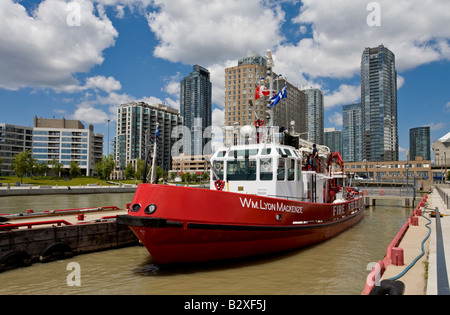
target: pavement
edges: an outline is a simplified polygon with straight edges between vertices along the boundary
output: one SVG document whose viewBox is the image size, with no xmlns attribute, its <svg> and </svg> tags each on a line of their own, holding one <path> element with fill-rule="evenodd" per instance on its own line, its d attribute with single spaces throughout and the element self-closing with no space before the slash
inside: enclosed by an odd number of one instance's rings
<svg viewBox="0 0 450 315">
<path fill-rule="evenodd" d="M 405 295 L 441 295 L 445 291 L 439 290 L 438 281 L 440 282 L 442 287 L 443 272 L 447 271 L 447 279 L 450 279 L 450 209 L 447 208 L 436 189 L 433 189 L 433 193 L 429 194 L 425 208 L 419 208 L 425 210 L 418 219 L 418 226 L 410 225 L 407 231 L 398 247 L 403 249 L 404 266 L 398 266 L 389 263 L 380 280 L 385 280 L 394 278 L 399 281 L 405 283 Z M 440 219 L 442 234 L 442 241 L 445 260 L 445 264 L 439 266 L 438 251 L 439 246 L 437 234 L 436 218 L 430 216 L 431 211 L 435 211 L 436 206 L 443 216 Z M 442 188 L 446 193 L 450 195 L 450 186 L 446 186 L 449 188 Z M 444 285 L 448 286 L 448 281 L 445 281 Z M 417 258 L 424 253 L 420 259 Z M 426 218 L 432 221 L 429 225 L 429 221 Z"/>
</svg>

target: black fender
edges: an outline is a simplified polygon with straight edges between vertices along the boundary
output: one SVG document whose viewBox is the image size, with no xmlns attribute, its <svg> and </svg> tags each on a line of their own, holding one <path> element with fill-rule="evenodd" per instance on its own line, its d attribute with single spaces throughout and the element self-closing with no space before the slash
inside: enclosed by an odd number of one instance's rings
<svg viewBox="0 0 450 315">
<path fill-rule="evenodd" d="M 405 285 L 403 282 L 399 281 L 388 280 L 385 280 L 381 281 L 380 286 L 375 286 L 372 290 L 369 295 L 404 295 L 405 289 Z"/>
<path fill-rule="evenodd" d="M 49 245 L 45 248 L 41 253 L 39 257 L 40 262 L 44 263 L 54 261 L 56 260 L 69 258 L 73 257 L 73 253 L 71 248 L 67 244 L 60 242 Z"/>
<path fill-rule="evenodd" d="M 6 270 L 11 269 L 17 267 L 23 267 L 30 266 L 32 262 L 31 258 L 25 251 L 17 250 L 11 250 L 0 254 L 0 273 Z"/>
</svg>

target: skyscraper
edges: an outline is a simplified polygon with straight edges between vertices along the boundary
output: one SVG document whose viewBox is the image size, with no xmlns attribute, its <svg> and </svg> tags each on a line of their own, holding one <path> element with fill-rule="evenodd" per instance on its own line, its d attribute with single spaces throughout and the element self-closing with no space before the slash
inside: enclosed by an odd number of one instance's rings
<svg viewBox="0 0 450 315">
<path fill-rule="evenodd" d="M 180 112 L 184 120 L 184 124 L 191 132 L 191 145 L 190 152 L 185 151 L 186 154 L 197 155 L 202 155 L 205 144 L 207 139 L 201 136 L 206 128 L 212 125 L 212 85 L 210 79 L 210 72 L 206 69 L 198 65 L 194 65 L 192 73 L 181 81 L 180 98 Z"/>
<path fill-rule="evenodd" d="M 342 145 L 342 132 L 341 130 L 337 130 L 333 127 L 334 128 L 325 128 L 324 131 L 324 145 L 328 147 L 330 150 L 330 152 L 339 152 L 342 156 L 342 150 L 343 152 Z"/>
<path fill-rule="evenodd" d="M 323 92 L 318 89 L 310 87 L 301 89 L 301 90 L 306 96 L 306 130 L 308 133 L 309 141 L 319 144 L 324 144 L 324 101 Z"/>
<path fill-rule="evenodd" d="M 414 161 L 416 156 L 422 156 L 424 160 L 431 160 L 431 154 L 430 131 L 430 127 L 428 126 L 426 127 L 419 127 L 410 129 L 410 144 L 409 159 Z"/>
<path fill-rule="evenodd" d="M 248 125 L 253 125 L 256 119 L 255 112 L 260 119 L 267 121 L 266 113 L 269 96 L 260 98 L 255 101 L 255 95 L 257 87 L 261 83 L 261 79 L 269 77 L 267 66 L 267 59 L 254 53 L 250 53 L 246 58 L 239 59 L 237 66 L 225 69 L 225 126 L 232 126 L 236 124 L 241 126 Z M 305 95 L 297 88 L 275 73 L 271 73 L 274 79 L 273 84 L 273 89 L 275 93 L 281 90 L 286 83 L 287 97 L 273 107 L 273 125 L 281 127 L 289 128 L 291 121 L 295 121 L 295 131 L 302 135 L 306 132 L 305 103 Z M 254 109 L 249 106 L 250 99 L 253 103 Z M 265 83 L 265 87 L 269 89 L 269 83 Z"/>
<path fill-rule="evenodd" d="M 361 107 L 361 103 L 343 105 L 343 148 L 342 157 L 345 162 L 359 162 L 363 160 L 362 155 L 362 124 Z"/>
<path fill-rule="evenodd" d="M 225 70 L 225 126 L 232 126 L 237 123 L 241 126 L 248 125 L 252 125 L 256 118 L 252 109 L 249 105 L 249 100 L 252 100 L 256 112 L 259 118 L 265 119 L 265 106 L 263 97 L 255 101 L 255 96 L 256 88 L 262 78 L 266 77 L 267 65 L 267 58 L 254 54 L 249 54 L 249 56 L 238 61 L 238 66 L 227 68 Z"/>
<path fill-rule="evenodd" d="M 158 137 L 156 164 L 167 171 L 171 168 L 172 162 L 172 147 L 177 140 L 172 138 L 172 130 L 176 127 L 182 125 L 183 121 L 177 110 L 161 104 L 150 105 L 143 102 L 133 103 L 121 104 L 117 111 L 117 126 L 115 152 L 115 157 L 117 177 L 121 178 L 123 172 L 128 164 L 137 165 L 137 160 L 145 160 L 146 146 L 154 143 L 157 129 L 156 123 L 159 123 L 159 129 L 160 133 Z"/>
<path fill-rule="evenodd" d="M 397 73 L 395 67 L 395 55 L 388 49 L 381 45 L 374 48 L 366 48 L 362 54 L 361 65 L 361 98 L 362 108 L 363 138 L 363 157 L 369 161 L 398 161 L 398 131 L 397 108 Z"/>
</svg>

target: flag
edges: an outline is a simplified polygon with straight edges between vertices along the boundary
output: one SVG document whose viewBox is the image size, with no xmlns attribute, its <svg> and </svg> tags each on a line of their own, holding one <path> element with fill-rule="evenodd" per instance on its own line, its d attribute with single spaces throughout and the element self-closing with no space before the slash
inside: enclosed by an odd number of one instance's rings
<svg viewBox="0 0 450 315">
<path fill-rule="evenodd" d="M 283 98 L 287 98 L 287 88 L 286 83 L 283 88 L 282 88 L 280 92 L 279 92 L 271 98 L 271 102 L 270 107 L 273 107 L 280 102 Z"/>
<path fill-rule="evenodd" d="M 155 141 L 158 142 L 158 137 L 160 132 L 159 127 L 158 125 L 156 130 L 155 137 Z"/>
<path fill-rule="evenodd" d="M 256 90 L 255 96 L 255 100 L 257 100 L 262 97 L 267 96 L 270 94 L 269 90 L 266 89 L 264 85 L 259 85 Z"/>
</svg>

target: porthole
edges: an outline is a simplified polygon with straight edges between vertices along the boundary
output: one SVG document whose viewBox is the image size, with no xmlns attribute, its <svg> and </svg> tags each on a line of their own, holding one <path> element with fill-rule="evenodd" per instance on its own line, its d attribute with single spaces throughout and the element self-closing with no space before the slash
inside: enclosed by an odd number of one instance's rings
<svg viewBox="0 0 450 315">
<path fill-rule="evenodd" d="M 145 210 L 145 213 L 148 214 L 152 214 L 156 211 L 157 207 L 155 204 L 151 204 L 147 206 Z"/>
<path fill-rule="evenodd" d="M 141 206 L 140 204 L 133 204 L 131 207 L 131 212 L 138 212 L 140 210 Z"/>
</svg>

